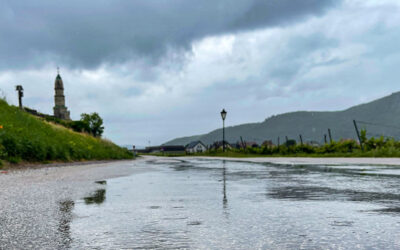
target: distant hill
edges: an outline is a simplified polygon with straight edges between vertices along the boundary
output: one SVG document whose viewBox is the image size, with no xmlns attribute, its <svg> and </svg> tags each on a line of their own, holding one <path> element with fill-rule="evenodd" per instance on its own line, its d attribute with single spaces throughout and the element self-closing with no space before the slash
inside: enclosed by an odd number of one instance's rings
<svg viewBox="0 0 400 250">
<path fill-rule="evenodd" d="M 285 136 L 298 142 L 300 133 L 305 141 L 316 141 L 322 143 L 324 140 L 324 134 L 328 134 L 327 130 L 330 128 L 332 132 L 332 136 L 334 140 L 350 138 L 356 139 L 356 135 L 353 123 L 353 120 L 357 120 L 360 129 L 365 128 L 369 137 L 381 135 L 400 139 L 400 91 L 390 95 L 365 104 L 358 105 L 342 111 L 324 112 L 305 111 L 291 112 L 273 116 L 260 123 L 252 123 L 233 126 L 225 128 L 226 140 L 231 143 L 239 141 L 241 135 L 245 141 L 254 141 L 261 143 L 266 140 L 272 140 L 276 145 L 278 136 L 281 143 L 285 141 Z M 222 129 L 218 129 L 206 134 L 174 139 L 165 143 L 165 145 L 185 145 L 194 140 L 200 140 L 208 145 L 222 139 Z"/>
</svg>

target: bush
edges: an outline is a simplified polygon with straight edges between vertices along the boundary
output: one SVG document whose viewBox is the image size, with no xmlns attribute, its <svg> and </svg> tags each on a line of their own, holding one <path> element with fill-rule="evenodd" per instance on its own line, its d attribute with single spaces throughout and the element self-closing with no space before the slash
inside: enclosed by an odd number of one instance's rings
<svg viewBox="0 0 400 250">
<path fill-rule="evenodd" d="M 6 149 L 5 148 L 0 141 L 0 159 L 5 159 L 7 155 Z"/>
<path fill-rule="evenodd" d="M 1 140 L 0 138 L 0 143 L 1 143 L 3 148 L 4 148 L 6 158 L 7 157 L 13 157 L 18 155 L 20 150 L 18 147 L 19 142 L 18 142 L 16 137 L 10 134 L 3 134 Z"/>
<path fill-rule="evenodd" d="M 7 161 L 13 164 L 19 164 L 17 163 L 21 162 L 21 158 L 19 157 L 9 157 L 8 156 Z"/>
<path fill-rule="evenodd" d="M 301 153 L 312 154 L 316 152 L 316 151 L 315 147 L 314 147 L 310 145 L 305 144 L 298 146 L 298 148 L 299 151 L 297 151 Z"/>
<path fill-rule="evenodd" d="M 289 147 L 294 146 L 296 145 L 296 141 L 292 139 L 291 139 L 289 141 L 288 139 L 285 143 L 285 146 Z"/>
</svg>

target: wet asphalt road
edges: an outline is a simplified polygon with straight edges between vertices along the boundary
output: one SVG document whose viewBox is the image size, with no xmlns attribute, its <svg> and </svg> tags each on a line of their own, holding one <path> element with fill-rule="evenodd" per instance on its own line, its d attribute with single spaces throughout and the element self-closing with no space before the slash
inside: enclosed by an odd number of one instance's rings
<svg viewBox="0 0 400 250">
<path fill-rule="evenodd" d="M 130 174 L 133 172 L 131 161 L 121 161 L 121 162 L 64 167 L 40 168 L 42 169 L 10 171 L 6 174 L 0 174 L 0 249 L 63 249 L 68 248 L 72 240 L 69 235 L 70 224 L 73 219 L 73 209 L 75 202 L 90 193 L 98 189 L 98 186 L 104 186 L 94 182 L 108 178 L 122 176 Z"/>
<path fill-rule="evenodd" d="M 181 248 L 200 249 L 400 249 L 400 167 L 354 165 L 340 166 L 318 165 L 283 165 L 202 159 L 186 159 L 146 158 L 138 161 L 107 163 L 98 165 L 80 166 L 21 171 L 0 176 L 0 249 L 177 249 Z"/>
</svg>

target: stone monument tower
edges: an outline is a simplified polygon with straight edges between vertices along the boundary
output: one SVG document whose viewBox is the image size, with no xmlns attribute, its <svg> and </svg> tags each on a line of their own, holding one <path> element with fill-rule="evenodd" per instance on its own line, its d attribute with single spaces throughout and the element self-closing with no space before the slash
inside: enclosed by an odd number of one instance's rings
<svg viewBox="0 0 400 250">
<path fill-rule="evenodd" d="M 55 105 L 53 109 L 54 111 L 54 116 L 57 118 L 65 120 L 70 120 L 70 113 L 65 105 L 65 101 L 64 90 L 63 82 L 59 72 L 58 73 L 55 80 Z"/>
</svg>

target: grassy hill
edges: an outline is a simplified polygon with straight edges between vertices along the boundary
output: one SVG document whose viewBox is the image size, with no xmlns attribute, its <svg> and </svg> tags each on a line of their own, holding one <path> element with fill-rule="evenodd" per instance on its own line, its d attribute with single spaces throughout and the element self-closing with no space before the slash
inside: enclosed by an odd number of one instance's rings
<svg viewBox="0 0 400 250">
<path fill-rule="evenodd" d="M 112 142 L 81 133 L 78 133 L 64 127 L 47 122 L 20 110 L 16 107 L 8 105 L 5 101 L 0 99 L 0 159 L 12 162 L 19 162 L 20 160 L 41 162 L 46 161 L 65 161 L 88 160 L 121 159 L 132 158 L 132 154 L 125 149 L 119 147 Z"/>
<path fill-rule="evenodd" d="M 332 132 L 332 136 L 334 140 L 339 140 L 343 138 L 356 139 L 357 136 L 354 129 L 353 120 L 361 121 L 358 124 L 360 128 L 366 128 L 368 137 L 386 136 L 400 139 L 400 91 L 374 101 L 364 104 L 358 105 L 342 111 L 326 112 L 302 111 L 294 112 L 273 116 L 260 123 L 252 123 L 229 127 L 225 129 L 227 141 L 232 142 L 236 142 L 240 140 L 240 135 L 245 140 L 260 143 L 266 140 L 272 140 L 276 145 L 278 136 L 282 144 L 285 140 L 285 136 L 298 141 L 300 133 L 305 141 L 316 141 L 322 143 L 324 140 L 324 134 L 328 134 L 327 130 L 330 128 Z M 169 145 L 184 145 L 194 140 L 201 140 L 206 144 L 210 144 L 222 138 L 222 129 L 217 129 L 207 134 L 190 137 L 185 137 L 174 139 L 164 144 Z"/>
</svg>

